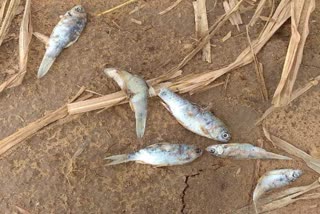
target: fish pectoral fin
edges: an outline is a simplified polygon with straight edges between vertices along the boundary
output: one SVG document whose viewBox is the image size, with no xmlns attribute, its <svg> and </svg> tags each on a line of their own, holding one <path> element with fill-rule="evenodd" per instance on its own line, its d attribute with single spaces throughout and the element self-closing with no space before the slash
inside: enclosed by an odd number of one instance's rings
<svg viewBox="0 0 320 214">
<path fill-rule="evenodd" d="M 78 39 L 80 35 L 81 34 L 77 35 L 77 36 L 73 41 L 69 42 L 65 48 L 67 48 L 74 44 Z"/>
<path fill-rule="evenodd" d="M 34 32 L 33 35 L 38 39 L 45 44 L 46 48 L 47 48 L 49 41 L 49 37 L 45 35 L 38 32 Z"/>
<path fill-rule="evenodd" d="M 201 126 L 200 127 L 201 131 L 206 135 L 210 135 L 209 132 L 205 127 Z"/>
<path fill-rule="evenodd" d="M 172 112 L 170 108 L 166 103 L 162 102 L 161 103 L 171 114 Z"/>
<path fill-rule="evenodd" d="M 129 105 L 132 111 L 135 112 L 134 104 L 130 101 L 129 100 Z"/>
</svg>

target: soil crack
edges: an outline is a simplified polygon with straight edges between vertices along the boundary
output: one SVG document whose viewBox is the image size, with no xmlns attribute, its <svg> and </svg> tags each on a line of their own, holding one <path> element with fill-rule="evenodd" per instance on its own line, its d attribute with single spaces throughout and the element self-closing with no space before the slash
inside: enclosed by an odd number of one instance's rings
<svg viewBox="0 0 320 214">
<path fill-rule="evenodd" d="M 204 170 L 199 170 L 198 172 L 193 174 L 187 175 L 185 175 L 185 179 L 184 184 L 185 182 L 185 187 L 182 192 L 181 197 L 182 206 L 181 210 L 181 214 L 184 214 L 184 210 L 186 206 L 185 199 L 186 192 L 189 187 L 190 187 L 188 183 L 190 177 L 195 177 L 199 175 L 200 175 L 200 173 Z"/>
</svg>

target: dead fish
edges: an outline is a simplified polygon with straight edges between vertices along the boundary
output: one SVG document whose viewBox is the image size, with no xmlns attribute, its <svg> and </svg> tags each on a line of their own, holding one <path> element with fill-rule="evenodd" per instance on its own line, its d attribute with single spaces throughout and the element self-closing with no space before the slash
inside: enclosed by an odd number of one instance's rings
<svg viewBox="0 0 320 214">
<path fill-rule="evenodd" d="M 266 192 L 276 188 L 284 187 L 284 186 L 288 185 L 298 179 L 302 174 L 302 170 L 296 169 L 280 169 L 278 170 L 273 170 L 266 173 L 259 179 L 256 187 L 253 193 L 253 201 L 256 213 L 258 213 L 257 207 L 256 204 L 257 200 Z"/>
<path fill-rule="evenodd" d="M 115 80 L 121 89 L 126 93 L 130 100 L 130 105 L 132 109 L 135 113 L 136 123 L 136 133 L 139 138 L 142 138 L 145 132 L 146 123 L 147 115 L 147 108 L 148 90 L 148 86 L 146 82 L 141 77 L 132 74 L 126 71 L 113 68 L 106 68 L 104 71 L 106 75 Z"/>
<path fill-rule="evenodd" d="M 79 37 L 85 26 L 87 21 L 87 15 L 84 9 L 81 5 L 77 5 L 63 15 L 58 23 L 53 30 L 48 41 L 46 45 L 46 51 L 43 59 L 40 65 L 37 76 L 39 78 L 43 77 L 49 70 L 55 60 L 62 51 L 63 49 L 68 47 L 75 43 Z"/>
<path fill-rule="evenodd" d="M 179 96 L 167 88 L 161 88 L 158 96 L 164 101 L 164 105 L 178 121 L 179 123 L 187 129 L 195 133 L 208 138 L 223 142 L 227 142 L 230 140 L 231 136 L 228 130 L 225 125 L 220 119 L 216 117 L 210 112 L 202 109 L 196 105 L 191 103 L 187 100 Z"/>
<path fill-rule="evenodd" d="M 128 154 L 126 154 L 111 156 L 104 159 L 111 160 L 113 161 L 107 165 L 114 165 L 131 161 L 137 162 L 137 163 L 153 165 L 159 167 L 165 166 L 180 165 L 188 163 L 193 161 L 202 155 L 202 150 L 192 145 L 163 143 L 157 143 L 159 144 L 154 144 L 147 147 L 138 151 Z"/>
<path fill-rule="evenodd" d="M 219 157 L 228 157 L 238 159 L 272 159 L 287 160 L 291 160 L 291 158 L 281 155 L 266 151 L 265 149 L 251 145 L 252 144 L 241 144 L 235 143 L 231 144 L 225 144 L 211 145 L 205 149 L 213 155 Z"/>
</svg>

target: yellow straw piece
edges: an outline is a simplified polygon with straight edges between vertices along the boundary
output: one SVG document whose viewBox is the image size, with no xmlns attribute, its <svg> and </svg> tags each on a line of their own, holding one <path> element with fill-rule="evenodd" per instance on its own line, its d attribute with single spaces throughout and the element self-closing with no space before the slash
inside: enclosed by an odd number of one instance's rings
<svg viewBox="0 0 320 214">
<path fill-rule="evenodd" d="M 100 13 L 95 16 L 100 16 L 104 14 L 112 12 L 120 8 L 132 3 L 138 1 L 136 0 L 130 0 L 126 2 L 110 9 Z"/>
</svg>

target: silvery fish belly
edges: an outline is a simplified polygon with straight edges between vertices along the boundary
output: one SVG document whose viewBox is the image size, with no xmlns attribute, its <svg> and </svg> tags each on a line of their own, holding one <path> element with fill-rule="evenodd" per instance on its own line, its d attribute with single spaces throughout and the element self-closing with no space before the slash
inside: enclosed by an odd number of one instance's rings
<svg viewBox="0 0 320 214">
<path fill-rule="evenodd" d="M 38 71 L 38 78 L 43 77 L 49 70 L 56 58 L 61 53 L 64 48 L 68 47 L 77 41 L 86 24 L 87 20 L 87 14 L 82 6 L 79 5 L 74 7 L 64 15 L 62 17 L 58 24 L 56 25 L 51 34 L 47 45 L 45 54 Z"/>
<path fill-rule="evenodd" d="M 253 193 L 253 200 L 256 213 L 258 213 L 257 207 L 256 204 L 257 201 L 264 193 L 273 189 L 283 187 L 293 182 L 299 178 L 302 174 L 302 171 L 298 169 L 281 169 L 277 170 L 273 170 L 266 173 L 258 180 L 258 183 Z"/>
<path fill-rule="evenodd" d="M 205 149 L 213 155 L 219 157 L 227 158 L 242 159 L 272 159 L 287 160 L 291 160 L 291 158 L 281 155 L 266 151 L 265 149 L 251 145 L 252 144 L 241 144 L 235 143 L 231 144 L 225 144 L 211 145 Z"/>
<path fill-rule="evenodd" d="M 193 161 L 202 155 L 202 150 L 196 147 L 191 145 L 181 144 L 159 143 L 158 144 L 154 144 L 138 151 L 130 154 L 117 155 L 104 158 L 108 160 L 112 160 L 113 161 L 107 165 L 114 165 L 127 162 L 132 161 L 139 163 L 152 165 L 157 167 L 164 166 L 180 165 L 188 163 Z"/>
<path fill-rule="evenodd" d="M 107 76 L 115 80 L 121 89 L 126 93 L 129 98 L 129 102 L 132 109 L 135 113 L 136 125 L 136 133 L 139 138 L 142 138 L 144 134 L 146 125 L 147 115 L 148 88 L 147 84 L 141 77 L 132 74 L 123 70 L 118 69 L 114 68 L 106 68 L 104 71 Z"/>
<path fill-rule="evenodd" d="M 177 95 L 177 94 L 166 88 L 162 88 L 158 95 L 163 101 L 165 106 L 178 121 L 182 126 L 191 131 L 202 136 L 222 142 L 227 142 L 230 140 L 231 136 L 228 130 L 225 125 L 220 119 L 216 117 L 209 111 L 203 110 L 196 105 L 191 103 L 187 100 Z"/>
</svg>

